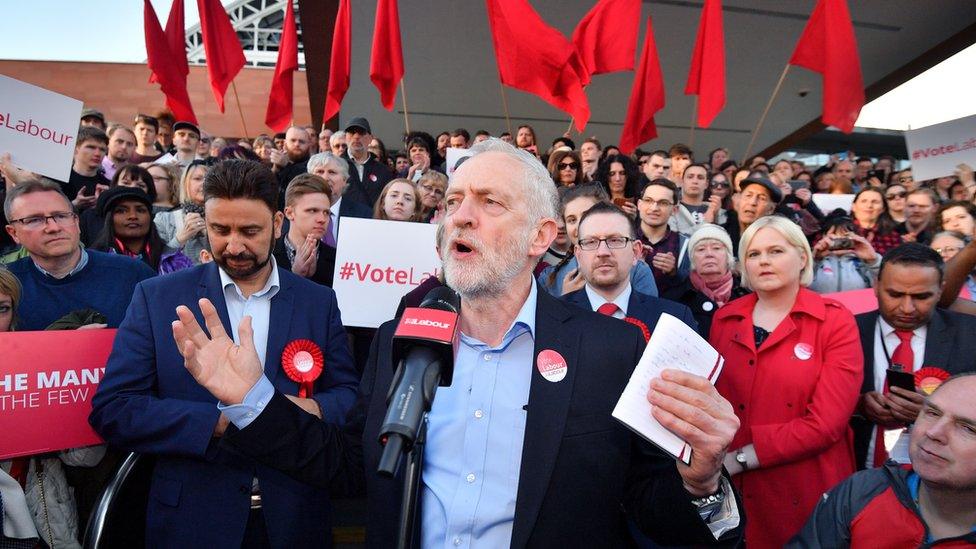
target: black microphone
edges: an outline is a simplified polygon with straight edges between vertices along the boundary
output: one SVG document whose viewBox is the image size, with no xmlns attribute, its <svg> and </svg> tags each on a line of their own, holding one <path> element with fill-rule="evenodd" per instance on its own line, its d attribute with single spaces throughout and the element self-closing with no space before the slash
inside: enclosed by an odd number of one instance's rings
<svg viewBox="0 0 976 549">
<path fill-rule="evenodd" d="M 377 471 L 386 476 L 394 476 L 398 468 L 401 454 L 409 451 L 415 442 L 426 412 L 430 412 L 437 386 L 451 386 L 459 329 L 460 296 L 448 287 L 444 286 L 430 290 L 418 308 L 405 308 L 393 338 L 393 361 L 398 366 L 387 397 L 388 409 L 379 433 L 379 441 L 384 447 Z"/>
</svg>

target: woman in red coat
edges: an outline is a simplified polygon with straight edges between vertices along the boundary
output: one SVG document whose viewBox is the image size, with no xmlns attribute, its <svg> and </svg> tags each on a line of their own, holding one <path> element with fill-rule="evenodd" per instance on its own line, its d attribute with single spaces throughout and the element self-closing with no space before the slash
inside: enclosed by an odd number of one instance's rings
<svg viewBox="0 0 976 549">
<path fill-rule="evenodd" d="M 857 401 L 863 375 L 862 356 L 857 326 L 851 313 L 841 305 L 804 288 L 812 279 L 811 250 L 800 228 L 786 218 L 771 216 L 758 219 L 742 235 L 739 251 L 744 284 L 756 291 L 719 309 L 714 318 L 710 335 L 711 344 L 724 356 L 726 362 L 716 389 L 732 403 L 741 424 L 724 463 L 743 497 L 747 517 L 746 542 L 749 547 L 781 547 L 802 527 L 822 494 L 856 471 L 849 421 Z"/>
</svg>

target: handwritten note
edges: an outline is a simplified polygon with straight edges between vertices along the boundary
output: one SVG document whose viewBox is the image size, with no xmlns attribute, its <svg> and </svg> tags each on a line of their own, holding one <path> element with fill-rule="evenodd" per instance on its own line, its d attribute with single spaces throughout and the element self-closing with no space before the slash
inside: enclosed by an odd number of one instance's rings
<svg viewBox="0 0 976 549">
<path fill-rule="evenodd" d="M 718 352 L 694 330 L 676 317 L 666 314 L 662 314 L 639 362 L 611 415 L 639 435 L 686 464 L 691 461 L 691 447 L 685 441 L 663 426 L 651 415 L 652 406 L 647 399 L 650 382 L 661 375 L 663 369 L 677 369 L 706 378 L 714 385 L 724 365 L 724 360 Z"/>
</svg>

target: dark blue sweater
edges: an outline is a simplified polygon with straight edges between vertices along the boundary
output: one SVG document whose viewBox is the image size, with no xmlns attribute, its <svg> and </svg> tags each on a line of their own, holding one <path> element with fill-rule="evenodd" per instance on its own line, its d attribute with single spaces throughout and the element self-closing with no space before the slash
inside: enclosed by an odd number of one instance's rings
<svg viewBox="0 0 976 549">
<path fill-rule="evenodd" d="M 42 330 L 52 323 L 70 312 L 87 308 L 94 309 L 108 317 L 108 328 L 117 328 L 123 319 L 137 283 L 153 276 L 155 272 L 142 261 L 123 256 L 88 250 L 89 260 L 85 267 L 79 272 L 61 279 L 51 277 L 41 272 L 28 256 L 8 265 L 9 270 L 18 278 L 23 288 L 23 296 L 18 307 L 18 329 L 23 331 Z"/>
</svg>

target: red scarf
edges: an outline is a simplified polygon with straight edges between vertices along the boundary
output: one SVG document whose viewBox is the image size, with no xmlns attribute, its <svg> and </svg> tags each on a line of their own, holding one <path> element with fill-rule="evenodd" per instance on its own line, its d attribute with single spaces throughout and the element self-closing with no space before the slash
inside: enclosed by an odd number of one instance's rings
<svg viewBox="0 0 976 549">
<path fill-rule="evenodd" d="M 731 271 L 726 272 L 722 277 L 709 282 L 704 280 L 702 276 L 695 271 L 691 271 L 690 276 L 690 281 L 693 287 L 711 300 L 715 302 L 718 307 L 721 307 L 730 300 L 733 284 L 733 279 Z"/>
</svg>

